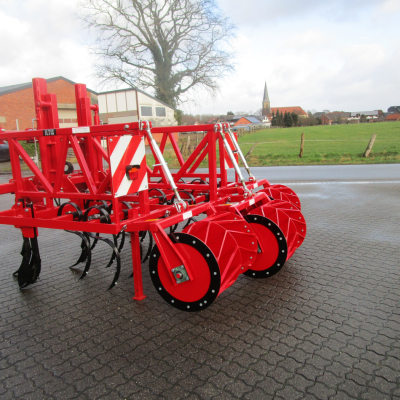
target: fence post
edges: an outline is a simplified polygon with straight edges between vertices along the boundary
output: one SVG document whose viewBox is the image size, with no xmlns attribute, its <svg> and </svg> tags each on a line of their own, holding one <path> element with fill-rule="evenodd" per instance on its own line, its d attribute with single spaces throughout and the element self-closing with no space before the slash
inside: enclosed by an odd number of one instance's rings
<svg viewBox="0 0 400 400">
<path fill-rule="evenodd" d="M 372 148 L 374 144 L 374 142 L 377 136 L 376 134 L 373 134 L 365 151 L 363 155 L 363 157 L 367 158 L 372 150 Z"/>
<path fill-rule="evenodd" d="M 299 157 L 302 158 L 304 149 L 304 141 L 305 135 L 303 131 L 301 134 L 301 141 L 300 152 Z"/>
<path fill-rule="evenodd" d="M 256 142 L 251 148 L 248 152 L 244 157 L 246 158 L 251 155 L 251 154 L 255 148 L 259 143 L 260 142 Z"/>
</svg>

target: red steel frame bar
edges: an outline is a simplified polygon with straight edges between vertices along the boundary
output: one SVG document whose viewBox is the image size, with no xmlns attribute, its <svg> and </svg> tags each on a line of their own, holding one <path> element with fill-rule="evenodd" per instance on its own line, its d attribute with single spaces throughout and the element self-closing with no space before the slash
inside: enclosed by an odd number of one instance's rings
<svg viewBox="0 0 400 400">
<path fill-rule="evenodd" d="M 235 212 L 257 202 L 265 201 L 266 193 L 260 193 L 249 199 L 244 199 L 242 189 L 237 187 L 236 182 L 228 183 L 225 162 L 226 154 L 221 136 L 213 125 L 153 128 L 152 133 L 163 133 L 160 149 L 164 152 L 168 137 L 181 167 L 173 176 L 179 189 L 205 190 L 209 192 L 209 201 L 189 206 L 188 211 L 182 213 L 177 211 L 174 205 L 158 205 L 156 199 L 149 199 L 148 191 L 142 191 L 137 194 L 124 196 L 119 198 L 107 193 L 111 185 L 111 171 L 102 169 L 103 159 L 110 165 L 110 157 L 101 144 L 101 140 L 109 136 L 136 135 L 143 136 L 147 134 L 138 123 L 107 125 L 99 126 L 98 105 L 91 105 L 85 85 L 77 84 L 75 88 L 78 122 L 79 128 L 59 128 L 56 97 L 47 93 L 46 80 L 37 77 L 33 82 L 34 94 L 38 125 L 38 130 L 25 132 L 7 132 L 0 134 L 0 140 L 8 140 L 9 144 L 13 178 L 8 184 L 0 185 L 0 194 L 15 192 L 16 203 L 10 210 L 0 211 L 0 223 L 17 226 L 27 235 L 31 235 L 32 228 L 38 227 L 110 234 L 117 234 L 122 230 L 130 233 L 135 292 L 134 299 L 140 300 L 144 298 L 141 274 L 139 232 L 145 230 L 151 231 L 169 271 L 174 267 L 184 264 L 184 255 L 180 254 L 164 231 L 164 229 L 202 213 L 212 214 L 219 210 Z M 71 214 L 57 215 L 58 207 L 54 206 L 54 199 L 62 199 L 73 200 L 84 210 L 84 200 L 104 201 L 112 202 L 113 208 L 110 224 L 103 224 L 98 220 L 74 221 Z M 205 136 L 186 161 L 181 154 L 173 132 L 206 131 Z M 42 169 L 36 166 L 19 142 L 34 137 L 38 138 L 42 159 Z M 163 178 L 163 183 L 149 182 L 149 188 L 166 189 L 168 200 L 173 196 L 162 168 L 155 166 L 153 170 L 148 168 L 149 178 Z M 65 175 L 64 168 L 69 146 L 74 152 L 81 170 Z M 35 202 L 35 218 L 25 212 L 23 204 L 19 199 Z M 181 178 L 197 178 L 208 179 L 207 184 L 178 183 Z M 28 166 L 34 175 L 28 177 L 22 177 L 19 156 Z M 197 168 L 208 155 L 208 173 L 197 173 Z M 125 216 L 121 209 L 121 201 L 129 201 L 132 207 Z M 269 182 L 265 180 L 249 183 L 251 189 Z M 226 204 L 229 198 L 237 200 L 236 205 Z M 196 198 L 201 202 L 205 200 L 205 195 L 201 195 Z M 82 193 L 81 187 L 86 187 L 89 193 Z M 217 171 L 217 157 L 219 157 L 220 171 Z M 188 276 L 192 277 L 191 268 L 187 268 Z M 153 151 L 157 165 L 160 162 Z M 170 272 L 172 283 L 176 284 L 172 274 Z M 219 152 L 217 155 L 217 140 L 219 145 Z"/>
</svg>

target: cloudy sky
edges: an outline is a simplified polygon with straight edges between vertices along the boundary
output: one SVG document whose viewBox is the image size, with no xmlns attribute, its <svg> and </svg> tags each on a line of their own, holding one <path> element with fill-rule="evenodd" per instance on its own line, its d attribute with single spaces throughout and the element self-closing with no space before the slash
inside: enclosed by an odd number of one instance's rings
<svg viewBox="0 0 400 400">
<path fill-rule="evenodd" d="M 188 113 L 225 113 L 229 111 L 254 111 L 260 108 L 265 80 L 267 83 L 272 106 L 300 106 L 307 110 L 334 110 L 357 111 L 381 109 L 385 110 L 392 105 L 400 105 L 400 0 L 219 0 L 220 8 L 238 25 L 237 36 L 233 44 L 236 52 L 236 72 L 222 81 L 220 91 L 215 98 L 211 99 L 201 92 L 196 95 L 196 103 L 187 103 L 183 107 Z M 34 77 L 48 78 L 61 75 L 77 82 L 86 83 L 89 88 L 96 90 L 101 89 L 92 74 L 96 60 L 89 54 L 88 45 L 92 39 L 73 16 L 77 0 L 0 0 L 0 37 L 1 41 L 0 86 L 29 82 Z"/>
</svg>

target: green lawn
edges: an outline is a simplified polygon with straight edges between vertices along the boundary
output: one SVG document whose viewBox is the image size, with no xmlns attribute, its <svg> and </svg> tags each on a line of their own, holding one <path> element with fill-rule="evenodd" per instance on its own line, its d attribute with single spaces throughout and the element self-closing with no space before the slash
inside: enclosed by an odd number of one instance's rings
<svg viewBox="0 0 400 400">
<path fill-rule="evenodd" d="M 255 142 L 260 142 L 247 159 L 249 166 L 287 165 L 345 164 L 378 163 L 400 163 L 400 122 L 383 122 L 381 123 L 373 123 L 293 128 L 268 129 L 245 135 L 239 138 L 239 142 L 244 155 L 248 152 Z M 165 153 L 166 160 L 171 168 L 176 168 L 180 166 L 169 144 Z M 377 135 L 374 146 L 369 158 L 364 158 L 363 154 L 373 133 Z M 305 133 L 304 157 L 299 158 L 301 132 Z M 9 163 L 1 163 L 0 171 L 10 171 Z M 151 166 L 155 163 L 152 155 L 147 154 L 147 164 Z M 33 145 L 26 145 L 30 153 L 34 154 Z M 208 166 L 206 161 L 201 164 L 202 168 Z"/>
<path fill-rule="evenodd" d="M 248 152 L 254 143 L 260 142 L 247 160 L 249 164 L 254 166 L 273 165 L 338 164 L 381 163 L 395 163 L 400 162 L 400 122 L 384 122 L 380 123 L 322 126 L 283 129 L 269 129 L 246 135 L 238 139 L 244 155 Z M 377 135 L 374 146 L 369 158 L 362 157 L 362 156 L 373 133 Z M 305 132 L 304 156 L 299 158 L 301 132 Z"/>
</svg>

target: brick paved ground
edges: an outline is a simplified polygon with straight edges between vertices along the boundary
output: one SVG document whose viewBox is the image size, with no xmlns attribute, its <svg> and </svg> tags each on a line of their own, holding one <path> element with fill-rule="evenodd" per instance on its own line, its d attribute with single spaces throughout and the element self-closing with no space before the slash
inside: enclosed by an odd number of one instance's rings
<svg viewBox="0 0 400 400">
<path fill-rule="evenodd" d="M 157 295 L 144 265 L 144 288 L 148 297 L 142 302 L 132 302 L 133 288 L 129 278 L 130 256 L 128 249 L 123 252 L 124 269 L 118 286 L 110 292 L 105 291 L 111 280 L 111 273 L 103 268 L 110 251 L 100 245 L 95 249 L 92 269 L 85 280 L 76 282 L 78 275 L 67 268 L 79 255 L 79 239 L 64 232 L 40 231 L 40 244 L 43 266 L 40 282 L 22 293 L 11 275 L 20 263 L 21 236 L 15 228 L 0 226 L 0 355 L 0 399 L 7 399 L 230 399 L 234 398 L 253 399 L 400 399 L 400 214 L 398 203 L 400 184 L 335 184 L 293 185 L 300 196 L 308 226 L 308 235 L 305 242 L 279 274 L 267 280 L 255 280 L 242 276 L 235 285 L 222 294 L 210 308 L 197 314 L 182 313 L 169 306 Z M 2 196 L 0 207 L 7 207 Z"/>
</svg>

